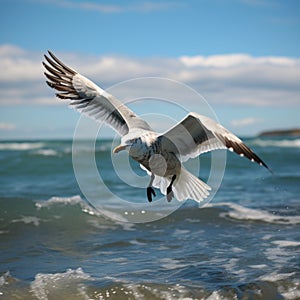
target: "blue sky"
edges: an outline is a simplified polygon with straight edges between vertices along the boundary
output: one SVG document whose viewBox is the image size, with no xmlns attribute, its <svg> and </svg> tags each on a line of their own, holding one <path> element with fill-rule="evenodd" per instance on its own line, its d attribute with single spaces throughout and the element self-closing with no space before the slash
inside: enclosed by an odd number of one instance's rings
<svg viewBox="0 0 300 300">
<path fill-rule="evenodd" d="M 122 81 L 145 76 L 165 77 L 187 84 L 203 95 L 216 113 L 220 121 L 231 130 L 241 135 L 251 135 L 266 129 L 299 127 L 300 79 L 300 2 L 296 0 L 216 0 L 182 1 L 102 1 L 82 0 L 78 1 L 40 0 L 3 0 L 1 4 L 0 21 L 0 65 L 1 69 L 0 82 L 1 93 L 0 100 L 0 139 L 55 138 L 72 137 L 79 115 L 57 100 L 51 91 L 44 83 L 41 61 L 47 49 L 53 50 L 63 61 L 105 88 Z M 197 112 L 197 103 L 188 103 Z"/>
</svg>

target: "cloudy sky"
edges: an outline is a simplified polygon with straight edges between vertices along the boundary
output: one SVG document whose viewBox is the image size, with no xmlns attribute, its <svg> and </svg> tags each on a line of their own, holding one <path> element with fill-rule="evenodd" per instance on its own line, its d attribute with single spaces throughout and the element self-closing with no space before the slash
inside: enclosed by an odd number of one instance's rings
<svg viewBox="0 0 300 300">
<path fill-rule="evenodd" d="M 191 87 L 203 96 L 217 116 L 221 123 L 239 135 L 252 135 L 267 129 L 300 127 L 300 2 L 296 0 L 248 0 L 142 1 L 44 0 L 2 0 L 0 15 L 0 139 L 10 139 L 71 138 L 80 115 L 68 108 L 67 104 L 55 98 L 52 90 L 45 85 L 42 64 L 43 54 L 49 49 L 65 62 L 106 89 L 128 80 L 146 77 L 156 77 L 167 78 Z M 170 89 L 169 100 L 181 98 L 180 104 L 187 103 L 187 108 L 202 113 L 198 100 Z M 152 97 L 144 86 L 135 85 L 135 91 L 124 90 L 118 97 L 128 100 L 135 92 L 142 97 Z M 143 100 L 143 108 L 150 113 L 154 106 L 153 101 Z M 162 112 L 180 119 L 171 105 Z M 161 88 L 152 84 L 152 91 Z M 110 131 L 104 131 L 103 135 L 111 135 Z"/>
</svg>

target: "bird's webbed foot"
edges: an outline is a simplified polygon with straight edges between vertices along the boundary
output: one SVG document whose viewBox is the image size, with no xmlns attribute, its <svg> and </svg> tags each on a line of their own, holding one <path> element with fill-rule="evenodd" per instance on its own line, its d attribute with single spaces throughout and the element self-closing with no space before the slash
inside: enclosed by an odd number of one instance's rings
<svg viewBox="0 0 300 300">
<path fill-rule="evenodd" d="M 155 191 L 152 186 L 153 182 L 155 178 L 155 175 L 153 174 L 151 174 L 151 179 L 148 187 L 147 188 L 147 197 L 149 202 L 152 202 L 152 194 L 155 198 L 156 194 Z"/>
<path fill-rule="evenodd" d="M 172 191 L 172 187 L 168 187 L 167 190 L 167 194 L 166 198 L 167 196 L 167 201 L 170 202 L 174 196 L 174 192 Z"/>
<path fill-rule="evenodd" d="M 152 186 L 148 186 L 147 189 L 147 197 L 149 202 L 152 202 L 152 194 L 155 198 L 156 194 L 155 191 Z"/>
<path fill-rule="evenodd" d="M 176 174 L 175 176 L 174 174 L 169 185 L 167 188 L 167 201 L 170 202 L 174 196 L 174 193 L 172 189 L 173 184 L 176 178 Z"/>
</svg>

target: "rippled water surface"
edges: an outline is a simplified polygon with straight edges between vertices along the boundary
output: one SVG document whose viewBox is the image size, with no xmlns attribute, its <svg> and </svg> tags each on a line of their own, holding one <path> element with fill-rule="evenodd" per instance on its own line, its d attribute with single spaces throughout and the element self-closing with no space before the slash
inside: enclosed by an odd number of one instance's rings
<svg viewBox="0 0 300 300">
<path fill-rule="evenodd" d="M 76 180 L 72 165 L 72 141 L 32 141 L 0 142 L 0 299 L 210 299 L 300 299 L 299 251 L 300 247 L 300 185 L 300 139 L 270 139 L 254 138 L 244 140 L 273 170 L 274 174 L 232 153 L 228 153 L 226 171 L 220 188 L 211 202 L 201 209 L 193 201 L 188 201 L 173 213 L 157 221 L 144 223 L 132 223 L 126 222 L 130 215 L 139 213 L 148 216 L 152 213 L 143 189 L 126 184 L 116 175 L 111 162 L 111 141 L 97 141 L 95 156 L 101 175 L 110 191 L 123 196 L 132 203 L 145 203 L 143 211 L 128 209 L 123 204 L 117 211 L 116 218 L 111 218 L 89 205 Z M 208 172 L 208 156 L 204 155 L 201 159 L 200 177 Z M 87 153 L 91 150 L 85 141 L 78 151 L 83 164 Z M 100 200 L 109 203 L 110 199 L 104 189 Z M 137 174 L 143 174 L 137 165 L 131 164 Z"/>
</svg>

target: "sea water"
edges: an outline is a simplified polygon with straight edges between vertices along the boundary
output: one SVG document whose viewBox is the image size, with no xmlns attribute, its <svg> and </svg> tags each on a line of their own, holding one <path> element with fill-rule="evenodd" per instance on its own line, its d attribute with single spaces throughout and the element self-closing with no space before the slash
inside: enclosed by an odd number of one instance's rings
<svg viewBox="0 0 300 300">
<path fill-rule="evenodd" d="M 217 299 L 300 299 L 300 150 L 300 138 L 245 138 L 246 143 L 273 169 L 273 175 L 262 167 L 232 153 L 228 153 L 226 168 L 222 183 L 213 199 L 201 209 L 192 201 L 188 201 L 174 212 L 153 222 L 132 223 L 108 217 L 88 202 L 75 177 L 72 162 L 72 141 L 0 141 L 0 299 Z M 101 174 L 110 190 L 125 196 L 133 202 L 148 205 L 145 190 L 124 183 L 111 168 L 111 140 L 99 140 L 95 146 L 95 160 L 101 167 Z M 84 140 L 78 150 L 81 154 L 82 164 L 90 150 Z M 208 157 L 200 157 L 201 164 L 200 175 L 207 172 L 205 161 Z M 111 201 L 104 190 L 101 201 Z M 131 167 L 140 173 L 139 166 L 133 163 Z M 123 211 L 125 217 L 129 212 Z"/>
</svg>

